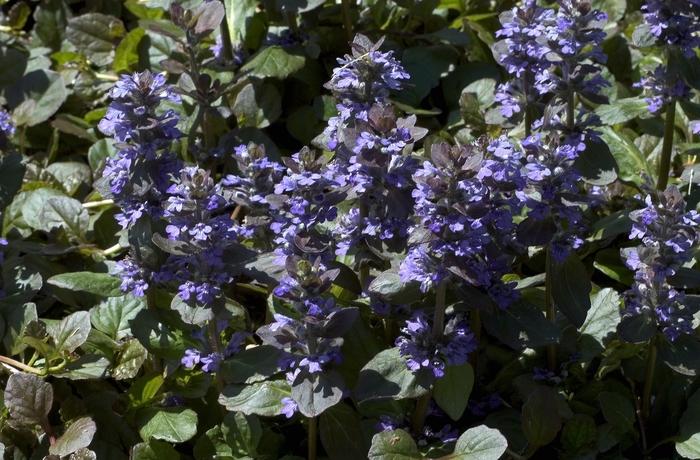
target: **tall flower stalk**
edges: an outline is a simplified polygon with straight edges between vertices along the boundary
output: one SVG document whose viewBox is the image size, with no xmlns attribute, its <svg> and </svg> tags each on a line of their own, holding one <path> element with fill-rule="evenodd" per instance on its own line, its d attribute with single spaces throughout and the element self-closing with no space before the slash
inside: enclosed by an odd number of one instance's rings
<svg viewBox="0 0 700 460">
<path fill-rule="evenodd" d="M 650 112 L 657 114 L 665 110 L 665 123 L 663 144 L 658 169 L 657 190 L 664 191 L 668 183 L 671 166 L 674 140 L 676 111 L 677 101 L 690 98 L 690 88 L 683 79 L 677 59 L 690 58 L 695 57 L 695 50 L 700 44 L 700 3 L 696 0 L 647 0 L 642 7 L 645 22 L 641 27 L 656 39 L 656 43 L 664 49 L 665 62 L 635 85 L 645 90 Z"/>
<path fill-rule="evenodd" d="M 99 122 L 98 129 L 115 140 L 118 151 L 115 156 L 107 159 L 103 179 L 96 185 L 104 197 L 111 198 L 120 209 L 116 217 L 119 224 L 128 231 L 138 222 L 163 216 L 164 209 L 163 204 L 167 199 L 170 180 L 179 170 L 179 161 L 169 150 L 173 142 L 182 136 L 177 127 L 179 118 L 173 110 L 160 107 L 163 102 L 179 103 L 180 99 L 171 86 L 166 83 L 165 76 L 146 71 L 130 75 L 123 75 L 110 91 L 112 101 L 104 118 Z M 143 296 L 152 282 L 152 273 L 137 245 L 133 254 L 118 262 L 117 268 L 122 279 L 121 290 Z"/>
<path fill-rule="evenodd" d="M 641 244 L 637 247 L 621 250 L 626 265 L 635 272 L 634 283 L 625 296 L 625 308 L 623 312 L 623 321 L 636 320 L 649 325 L 648 360 L 642 403 L 642 412 L 645 418 L 650 414 L 658 341 L 663 340 L 674 342 L 683 336 L 693 333 L 693 311 L 685 300 L 684 292 L 673 287 L 669 281 L 684 264 L 692 259 L 695 248 L 700 241 L 700 215 L 694 210 L 686 211 L 686 203 L 677 187 L 669 187 L 665 192 L 653 192 L 645 198 L 646 207 L 629 214 L 634 223 L 629 239 L 639 240 Z"/>
<path fill-rule="evenodd" d="M 400 251 L 404 248 L 407 235 L 410 204 L 411 177 L 418 163 L 409 155 L 415 142 L 425 135 L 425 130 L 415 127 L 416 117 L 399 118 L 388 98 L 390 92 L 402 89 L 410 77 L 393 55 L 393 51 L 381 52 L 382 39 L 375 44 L 363 35 L 357 35 L 352 44 L 352 53 L 338 60 L 339 67 L 335 68 L 331 79 L 326 85 L 338 99 L 338 116 L 331 118 L 325 132 L 328 148 L 336 153 L 333 164 L 339 175 L 338 181 L 346 185 L 353 208 L 340 217 L 336 230 L 338 237 L 337 256 L 354 256 L 354 263 L 359 269 L 362 287 L 367 288 L 370 264 L 387 264 L 379 255 L 386 249 Z"/>
</svg>

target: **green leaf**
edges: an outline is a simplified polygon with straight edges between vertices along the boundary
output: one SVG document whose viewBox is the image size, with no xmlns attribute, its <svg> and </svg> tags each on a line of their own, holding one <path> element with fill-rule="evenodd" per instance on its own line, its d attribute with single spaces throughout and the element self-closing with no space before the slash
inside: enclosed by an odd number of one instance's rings
<svg viewBox="0 0 700 460">
<path fill-rule="evenodd" d="M 415 107 L 420 106 L 421 102 L 439 83 L 442 75 L 448 72 L 450 66 L 454 64 L 459 56 L 452 47 L 441 45 L 434 46 L 422 46 L 409 48 L 404 51 L 402 58 L 403 65 L 406 70 L 411 76 L 411 84 L 401 91 L 399 98 L 401 101 Z"/>
<path fill-rule="evenodd" d="M 90 167 L 84 163 L 71 161 L 69 162 L 56 162 L 49 165 L 46 169 L 61 185 L 65 193 L 72 196 L 77 192 L 81 185 L 87 186 L 92 184 L 92 173 Z"/>
<path fill-rule="evenodd" d="M 629 398 L 616 393 L 603 391 L 598 395 L 598 399 L 603 415 L 607 422 L 611 424 L 618 434 L 623 434 L 633 429 L 635 421 L 635 416 L 634 407 Z"/>
<path fill-rule="evenodd" d="M 65 33 L 68 24 L 68 20 L 72 14 L 67 4 L 62 0 L 44 0 L 39 4 L 34 13 L 34 17 L 35 23 L 34 32 L 42 43 L 46 46 L 54 50 L 59 50 L 64 39 Z"/>
<path fill-rule="evenodd" d="M 338 373 L 334 371 L 329 372 L 313 374 L 294 381 L 291 390 L 292 397 L 297 404 L 299 412 L 307 417 L 317 417 L 329 408 L 340 402 L 343 397 L 343 384 L 342 379 Z"/>
<path fill-rule="evenodd" d="M 28 65 L 29 54 L 25 51 L 21 49 L 12 47 L 0 47 L 0 61 L 4 64 L 0 70 L 0 89 L 3 89 L 19 81 L 25 73 Z"/>
<path fill-rule="evenodd" d="M 582 175 L 585 182 L 593 185 L 602 186 L 608 185 L 617 180 L 617 164 L 609 149 L 606 144 L 599 140 L 592 139 L 587 142 L 586 150 L 576 159 L 574 166 Z"/>
<path fill-rule="evenodd" d="M 325 411 L 321 416 L 319 422 L 319 428 L 321 441 L 330 458 L 337 460 L 353 460 L 367 457 L 369 446 L 363 433 L 361 427 L 361 417 L 352 407 L 345 403 L 341 402 Z"/>
<path fill-rule="evenodd" d="M 233 458 L 237 459 L 250 458 L 257 458 L 257 448 L 262 436 L 262 425 L 256 416 L 251 416 L 240 413 L 228 413 L 224 418 L 222 424 L 208 430 L 205 435 L 199 438 L 194 449 L 194 455 L 196 460 L 206 460 L 214 458 Z"/>
<path fill-rule="evenodd" d="M 648 104 L 642 97 L 629 97 L 615 100 L 613 104 L 603 104 L 597 107 L 595 112 L 600 118 L 604 126 L 610 126 L 623 123 L 638 118 L 644 118 L 649 113 Z"/>
<path fill-rule="evenodd" d="M 113 60 L 115 45 L 125 35 L 125 27 L 121 20 L 115 17 L 99 13 L 88 13 L 69 20 L 66 35 L 67 40 L 71 43 L 90 60 L 99 66 L 107 66 Z"/>
<path fill-rule="evenodd" d="M 553 264 L 552 277 L 552 295 L 553 301 L 556 306 L 569 320 L 576 328 L 581 327 L 585 320 L 588 312 L 591 306 L 591 302 L 589 296 L 592 286 L 587 272 L 583 264 L 574 252 L 561 264 Z"/>
<path fill-rule="evenodd" d="M 261 381 L 279 372 L 279 368 L 280 350 L 269 345 L 261 345 L 244 350 L 236 354 L 232 357 L 222 362 L 219 371 L 221 378 L 228 383 L 253 383 Z"/>
<path fill-rule="evenodd" d="M 88 417 L 84 417 L 77 420 L 73 421 L 63 434 L 49 448 L 49 453 L 61 457 L 67 456 L 77 451 L 90 445 L 96 432 L 96 426 L 94 421 Z"/>
<path fill-rule="evenodd" d="M 145 303 L 143 299 L 132 295 L 126 295 L 118 297 L 110 297 L 95 307 L 90 310 L 91 322 L 96 329 L 103 332 L 115 340 L 120 340 L 131 335 L 130 323 L 141 310 L 145 308 Z"/>
<path fill-rule="evenodd" d="M 64 367 L 60 373 L 52 373 L 52 376 L 74 380 L 101 379 L 107 377 L 107 371 L 111 364 L 105 357 L 92 354 L 85 354 L 76 360 L 72 361 Z"/>
<path fill-rule="evenodd" d="M 591 307 L 583 324 L 579 329 L 579 343 L 580 341 L 584 360 L 589 360 L 601 353 L 605 348 L 606 340 L 614 336 L 617 326 L 620 321 L 620 309 L 621 299 L 619 294 L 613 288 L 604 288 L 592 297 Z"/>
<path fill-rule="evenodd" d="M 169 311 L 144 309 L 139 312 L 134 320 L 130 322 L 132 333 L 147 350 L 155 355 L 179 361 L 183 354 L 186 348 L 183 337 L 184 323 L 179 319 L 179 315 L 175 312 Z"/>
<path fill-rule="evenodd" d="M 68 95 L 63 78 L 60 74 L 49 70 L 40 69 L 28 73 L 14 83 L 6 92 L 8 104 L 15 109 L 14 118 L 18 126 L 34 126 L 47 120 L 54 115 L 65 101 Z"/>
<path fill-rule="evenodd" d="M 226 386 L 219 397 L 219 403 L 223 405 L 227 410 L 232 411 L 240 412 L 248 415 L 253 414 L 264 416 L 274 416 L 279 415 L 283 405 L 281 402 L 282 398 L 291 396 L 291 390 L 288 383 L 282 380 L 272 380 L 246 385 L 232 385 Z"/>
<path fill-rule="evenodd" d="M 304 67 L 306 60 L 304 56 L 300 54 L 295 54 L 280 46 L 271 46 L 261 50 L 248 62 L 240 70 L 249 72 L 253 76 L 263 78 L 267 77 L 283 79 Z"/>
<path fill-rule="evenodd" d="M 224 0 L 224 5 L 226 12 L 226 18 L 230 36 L 233 44 L 241 44 L 246 40 L 248 29 L 248 23 L 255 13 L 258 5 L 258 0 Z"/>
<path fill-rule="evenodd" d="M 543 446 L 548 444 L 556 438 L 557 434 L 561 428 L 562 423 L 558 408 L 557 395 L 555 391 L 548 387 L 537 387 L 529 396 L 522 408 L 522 428 L 525 435 L 530 444 L 534 446 Z"/>
<path fill-rule="evenodd" d="M 542 310 L 522 299 L 504 310 L 496 309 L 483 315 L 483 324 L 486 330 L 513 349 L 520 349 L 526 346 L 537 347 L 559 341 L 560 332 L 557 326 L 546 319 Z"/>
<path fill-rule="evenodd" d="M 425 394 L 429 389 L 431 380 L 424 376 L 418 377 L 411 372 L 406 366 L 405 359 L 400 354 L 396 347 L 380 351 L 361 371 L 354 394 L 359 402 L 384 399 L 397 399 L 416 398 Z"/>
<path fill-rule="evenodd" d="M 131 71 L 135 69 L 139 62 L 139 46 L 146 33 L 143 28 L 137 27 L 139 28 L 132 29 L 117 46 L 115 56 L 112 65 L 113 70 L 118 73 L 127 71 Z"/>
<path fill-rule="evenodd" d="M 700 371 L 700 341 L 693 335 L 682 335 L 673 342 L 665 340 L 661 340 L 658 348 L 659 359 L 671 369 L 680 374 L 693 377 L 697 375 Z"/>
<path fill-rule="evenodd" d="M 264 84 L 257 88 L 251 83 L 247 83 L 236 96 L 232 110 L 237 119 L 239 127 L 251 127 L 264 128 L 268 126 L 279 118 L 281 111 L 281 97 L 275 86 L 271 84 Z M 306 121 L 307 125 L 309 121 L 307 117 Z"/>
<path fill-rule="evenodd" d="M 571 455 L 585 451 L 595 446 L 598 434 L 595 420 L 591 416 L 583 414 L 576 414 L 573 418 L 567 421 L 564 426 L 561 437 L 562 444 L 567 453 Z"/>
<path fill-rule="evenodd" d="M 496 429 L 482 425 L 466 430 L 458 439 L 453 454 L 446 457 L 446 459 L 463 460 L 498 460 L 505 453 L 508 443 L 505 437 Z"/>
<path fill-rule="evenodd" d="M 181 458 L 180 454 L 169 444 L 161 441 L 151 440 L 150 441 L 137 444 L 132 449 L 131 460 L 177 460 Z"/>
<path fill-rule="evenodd" d="M 131 339 L 123 345 L 117 357 L 115 366 L 112 372 L 112 374 L 116 380 L 121 380 L 133 378 L 137 375 L 143 364 L 147 358 L 148 354 L 145 348 L 135 339 Z"/>
<path fill-rule="evenodd" d="M 386 431 L 375 434 L 372 440 L 372 444 L 367 457 L 371 460 L 407 460 L 422 459 L 423 457 L 420 453 L 416 444 L 408 432 L 400 430 Z"/>
<path fill-rule="evenodd" d="M 89 312 L 83 311 L 79 311 L 65 317 L 61 321 L 47 323 L 47 332 L 53 340 L 57 350 L 71 353 L 86 341 L 91 329 Z"/>
<path fill-rule="evenodd" d="M 130 386 L 127 393 L 130 408 L 136 408 L 144 406 L 151 402 L 159 395 L 164 383 L 164 378 L 161 374 L 155 373 L 153 374 L 147 374 L 133 381 Z"/>
<path fill-rule="evenodd" d="M 642 314 L 629 315 L 623 316 L 623 317 L 617 327 L 618 333 L 621 339 L 631 343 L 642 343 L 646 342 L 652 338 L 656 331 L 655 321 L 651 314 L 643 312 Z"/>
<path fill-rule="evenodd" d="M 623 134 L 615 131 L 609 127 L 603 127 L 598 130 L 602 133 L 602 138 L 609 148 L 611 153 L 615 159 L 619 169 L 618 174 L 621 180 L 641 185 L 643 181 L 642 173 L 653 177 L 653 173 L 644 156 L 636 145 Z"/>
<path fill-rule="evenodd" d="M 124 295 L 120 288 L 121 281 L 116 277 L 105 273 L 83 272 L 73 272 L 71 273 L 65 273 L 53 276 L 47 280 L 48 284 L 61 288 L 73 291 L 85 292 L 106 297 L 118 297 Z"/>
<path fill-rule="evenodd" d="M 196 434 L 198 418 L 196 413 L 192 409 L 174 408 L 146 408 L 139 417 L 141 428 L 140 426 L 139 433 L 142 439 L 146 441 L 150 440 L 151 438 L 176 443 L 184 442 L 192 438 Z"/>
<path fill-rule="evenodd" d="M 0 156 L 0 212 L 4 210 L 12 201 L 15 195 L 20 190 L 25 172 L 25 167 L 22 161 L 22 156 L 17 153 L 11 153 Z"/>
<path fill-rule="evenodd" d="M 688 400 L 687 407 L 680 419 L 679 426 L 679 432 L 678 439 L 675 445 L 676 451 L 683 457 L 689 459 L 700 459 L 700 391 L 696 391 Z"/>
<path fill-rule="evenodd" d="M 90 167 L 94 173 L 100 170 L 104 167 L 106 159 L 116 154 L 116 149 L 114 146 L 114 141 L 111 139 L 100 139 L 89 148 L 87 156 Z"/>
<path fill-rule="evenodd" d="M 375 277 L 370 284 L 368 289 L 371 293 L 375 294 L 388 301 L 396 304 L 413 302 L 416 298 L 420 296 L 420 292 L 417 283 L 404 283 L 398 273 L 394 271 L 384 271 Z"/>
<path fill-rule="evenodd" d="M 38 220 L 26 222 L 36 229 L 48 232 L 56 228 L 62 228 L 69 235 L 79 238 L 83 238 L 88 230 L 89 222 L 89 216 L 87 211 L 83 208 L 81 202 L 72 198 L 59 196 L 48 198 L 41 208 L 37 216 Z"/>
<path fill-rule="evenodd" d="M 469 363 L 459 366 L 448 366 L 445 373 L 444 377 L 438 379 L 435 385 L 433 397 L 440 408 L 451 418 L 456 421 L 460 419 L 467 406 L 474 382 L 474 371 Z"/>
<path fill-rule="evenodd" d="M 5 328 L 5 332 L 2 341 L 3 347 L 10 356 L 19 354 L 26 346 L 22 341 L 27 325 L 33 321 L 38 321 L 36 306 L 34 303 L 26 303 L 21 306 L 15 305 L 4 305 L 0 304 L 0 314 L 4 320 Z"/>
<path fill-rule="evenodd" d="M 4 405 L 9 411 L 11 418 L 20 424 L 29 426 L 38 424 L 43 425 L 47 424 L 47 416 L 51 409 L 53 402 L 53 387 L 48 383 L 43 381 L 40 377 L 30 374 L 19 373 L 10 375 L 4 393 Z"/>
<path fill-rule="evenodd" d="M 637 47 L 641 48 L 648 47 L 656 45 L 657 41 L 657 37 L 651 32 L 651 26 L 646 23 L 640 23 L 636 28 L 633 33 L 632 38 L 633 44 Z"/>
</svg>

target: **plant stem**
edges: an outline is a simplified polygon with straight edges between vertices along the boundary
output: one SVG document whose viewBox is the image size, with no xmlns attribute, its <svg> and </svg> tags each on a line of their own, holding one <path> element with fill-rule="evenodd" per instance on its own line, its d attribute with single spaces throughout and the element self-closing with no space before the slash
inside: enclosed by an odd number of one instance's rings
<svg viewBox="0 0 700 460">
<path fill-rule="evenodd" d="M 566 126 L 568 130 L 572 131 L 575 127 L 575 93 L 573 90 L 569 90 L 567 97 L 566 120 Z"/>
<path fill-rule="evenodd" d="M 471 317 L 470 326 L 473 333 L 476 341 L 477 347 L 471 355 L 469 360 L 472 367 L 475 375 L 477 371 L 478 365 L 478 358 L 479 346 L 481 338 L 481 319 L 480 310 L 476 309 L 471 310 Z"/>
<path fill-rule="evenodd" d="M 41 375 L 43 371 L 34 367 L 25 364 L 15 360 L 11 358 L 0 355 L 0 362 L 4 363 L 21 370 L 34 374 Z"/>
<path fill-rule="evenodd" d="M 317 456 L 317 441 L 318 421 L 317 417 L 312 417 L 308 419 L 308 460 L 316 460 Z"/>
<path fill-rule="evenodd" d="M 242 210 L 242 205 L 238 204 L 234 209 L 234 210 L 231 215 L 231 219 L 235 221 L 238 217 L 240 213 Z"/>
<path fill-rule="evenodd" d="M 528 91 L 529 86 L 528 79 L 528 72 L 526 71 L 523 77 L 522 85 L 525 99 L 524 116 L 525 133 L 526 137 L 530 137 L 532 130 L 532 122 L 533 124 L 531 108 L 529 101 L 530 97 Z"/>
<path fill-rule="evenodd" d="M 359 279 L 361 287 L 364 290 L 368 288 L 369 280 L 369 266 L 361 260 L 360 264 L 359 273 Z M 368 210 L 366 204 L 360 201 L 359 208 L 359 217 L 360 225 L 363 225 L 364 221 L 368 214 Z"/>
<path fill-rule="evenodd" d="M 512 458 L 516 460 L 525 460 L 528 458 L 524 456 L 523 456 L 508 448 L 506 450 L 506 454 Z"/>
<path fill-rule="evenodd" d="M 82 204 L 82 207 L 86 209 L 94 208 L 114 204 L 114 200 L 110 199 L 104 199 L 106 200 L 94 201 L 86 202 Z"/>
<path fill-rule="evenodd" d="M 671 164 L 671 158 L 673 149 L 675 125 L 676 100 L 672 99 L 670 103 L 667 105 L 665 125 L 664 126 L 664 135 L 661 156 L 658 169 L 657 189 L 662 191 L 666 189 L 669 177 Z"/>
<path fill-rule="evenodd" d="M 437 286 L 435 300 L 435 307 L 432 330 L 433 337 L 438 341 L 444 333 L 445 308 L 446 292 L 447 283 L 443 282 Z M 418 399 L 412 418 L 411 425 L 413 433 L 417 435 L 422 432 L 432 396 L 432 389 Z"/>
<path fill-rule="evenodd" d="M 342 0 L 342 14 L 344 26 L 348 42 L 351 43 L 353 40 L 353 29 L 351 15 L 351 5 L 350 0 Z"/>
<path fill-rule="evenodd" d="M 642 401 L 642 415 L 645 420 L 649 419 L 651 408 L 651 400 L 656 364 L 657 355 L 656 336 L 650 339 L 645 378 Z"/>
<path fill-rule="evenodd" d="M 217 323 L 215 319 L 212 319 L 208 324 L 208 338 L 210 347 L 215 353 L 223 358 L 223 354 L 221 350 L 220 338 L 220 334 L 217 328 Z M 222 380 L 219 372 L 217 371 L 214 377 L 215 382 L 218 393 L 221 394 L 224 388 L 224 384 Z M 223 406 L 219 406 L 223 415 L 225 415 L 226 410 Z"/>
<path fill-rule="evenodd" d="M 114 254 L 118 252 L 122 249 L 121 245 L 118 243 L 111 247 L 101 251 L 101 254 L 106 257 Z"/>
<path fill-rule="evenodd" d="M 554 324 L 556 321 L 556 309 L 552 297 L 552 281 L 553 267 L 550 247 L 546 247 L 545 278 L 545 296 L 546 316 L 547 320 Z M 550 371 L 555 372 L 557 367 L 557 344 L 554 343 L 547 346 L 547 353 L 548 367 Z"/>
</svg>

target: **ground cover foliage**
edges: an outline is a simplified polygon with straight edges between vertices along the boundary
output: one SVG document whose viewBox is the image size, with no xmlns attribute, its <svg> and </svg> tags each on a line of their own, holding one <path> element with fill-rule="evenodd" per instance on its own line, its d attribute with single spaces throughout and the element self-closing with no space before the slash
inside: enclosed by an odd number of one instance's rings
<svg viewBox="0 0 700 460">
<path fill-rule="evenodd" d="M 700 131 L 700 1 L 696 0 L 224 0 L 28 1 L 2 2 L 0 22 L 0 262 L 0 452 L 5 459 L 473 459 L 700 458 L 700 301 L 696 251 L 699 241 L 697 135 Z"/>
</svg>

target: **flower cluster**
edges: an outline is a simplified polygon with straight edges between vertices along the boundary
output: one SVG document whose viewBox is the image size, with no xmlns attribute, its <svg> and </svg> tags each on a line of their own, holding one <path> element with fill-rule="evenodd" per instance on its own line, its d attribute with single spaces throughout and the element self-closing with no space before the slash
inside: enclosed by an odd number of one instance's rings
<svg viewBox="0 0 700 460">
<path fill-rule="evenodd" d="M 352 54 L 338 60 L 340 66 L 334 69 L 332 78 L 326 85 L 338 99 L 339 115 L 330 119 L 325 133 L 328 138 L 328 147 L 335 152 L 334 164 L 339 174 L 339 181 L 349 187 L 349 197 L 356 205 L 342 216 L 336 229 L 338 236 L 337 255 L 346 255 L 352 249 L 355 254 L 362 253 L 367 256 L 381 252 L 383 243 L 395 250 L 403 246 L 408 231 L 406 210 L 410 205 L 411 176 L 417 167 L 416 161 L 408 155 L 414 142 L 425 136 L 425 130 L 415 127 L 416 117 L 398 118 L 388 99 L 391 90 L 400 90 L 409 76 L 390 51 L 381 52 L 382 39 L 376 43 L 359 34 L 352 44 Z"/>
<path fill-rule="evenodd" d="M 0 109 L 0 149 L 6 149 L 9 143 L 9 138 L 14 135 L 16 129 L 10 114 L 4 109 Z"/>
<path fill-rule="evenodd" d="M 283 352 L 280 366 L 286 373 L 286 377 L 291 386 L 327 371 L 332 364 L 342 362 L 340 349 L 343 343 L 343 336 L 351 327 L 358 315 L 357 308 L 342 308 L 337 305 L 333 297 L 327 294 L 333 279 L 338 275 L 338 270 L 328 270 L 318 257 L 313 263 L 291 255 L 286 262 L 287 274 L 280 282 L 273 292 L 276 297 L 286 302 L 291 308 L 288 314 L 275 313 L 273 323 L 260 327 L 256 332 L 263 342 L 279 349 Z M 296 406 L 295 400 L 291 399 L 284 401 L 287 415 L 291 416 Z"/>
<path fill-rule="evenodd" d="M 426 161 L 414 176 L 416 187 L 413 191 L 414 211 L 420 223 L 412 232 L 417 236 L 411 239 L 409 253 L 399 269 L 403 281 L 418 281 L 424 293 L 449 277 L 456 277 L 470 286 L 482 289 L 489 294 L 499 306 L 506 307 L 515 297 L 510 285 L 506 285 L 500 280 L 510 267 L 509 253 L 516 227 L 512 218 L 522 210 L 519 195 L 525 185 L 525 179 L 521 173 L 521 154 L 502 138 L 488 146 L 478 144 L 451 147 L 445 143 L 433 144 L 431 151 L 432 162 Z"/>
<path fill-rule="evenodd" d="M 425 446 L 431 444 L 438 443 L 444 445 L 453 443 L 459 438 L 459 430 L 449 423 L 445 423 L 446 415 L 437 405 L 431 403 L 428 410 L 429 421 L 423 428 L 416 441 L 419 446 Z M 409 430 L 408 421 L 404 418 L 382 415 L 375 427 L 376 430 L 381 432 L 388 431 L 393 431 L 398 429 Z M 437 425 L 441 428 L 436 429 Z"/>
<path fill-rule="evenodd" d="M 660 65 L 652 72 L 650 72 L 633 86 L 643 90 L 649 111 L 654 114 L 658 114 L 669 104 L 674 101 L 689 99 L 691 96 L 690 88 L 682 78 L 678 78 L 668 71 L 666 66 Z"/>
<path fill-rule="evenodd" d="M 250 334 L 243 332 L 235 332 L 231 337 L 222 351 L 212 350 L 212 346 L 206 338 L 206 334 L 204 330 L 198 330 L 192 336 L 202 344 L 197 348 L 188 348 L 181 359 L 181 364 L 188 369 L 193 369 L 199 365 L 204 372 L 209 373 L 218 371 L 221 362 L 226 359 L 236 354 L 242 350 L 246 340 Z M 217 330 L 219 337 L 226 326 L 226 322 L 222 321 L 217 323 Z"/>
<path fill-rule="evenodd" d="M 669 283 L 669 278 L 676 274 L 679 268 L 693 257 L 695 248 L 700 241 L 700 214 L 693 210 L 686 212 L 686 204 L 679 190 L 672 186 L 662 193 L 647 196 L 645 200 L 646 207 L 631 213 L 630 217 L 634 223 L 629 239 L 641 240 L 641 244 L 637 247 L 622 251 L 627 266 L 635 271 L 634 284 L 626 294 L 624 316 L 644 315 L 651 317 L 659 329 L 672 341 L 684 334 L 692 333 L 693 311 L 684 303 L 684 293 L 672 287 Z"/>
<path fill-rule="evenodd" d="M 458 315 L 453 317 L 445 324 L 443 333 L 435 334 L 425 312 L 418 310 L 407 321 L 401 330 L 402 334 L 395 340 L 401 354 L 405 358 L 407 366 L 414 374 L 426 369 L 434 378 L 440 378 L 444 376 L 446 367 L 450 365 L 461 365 L 468 361 L 469 354 L 477 348 L 475 338 L 463 319 Z"/>
<path fill-rule="evenodd" d="M 645 21 L 651 32 L 660 43 L 678 47 L 686 56 L 691 57 L 695 55 L 695 50 L 700 44 L 700 38 L 698 34 L 700 30 L 700 0 L 647 0 L 642 7 Z"/>
<path fill-rule="evenodd" d="M 274 241 L 279 255 L 283 257 L 291 255 L 309 255 L 329 260 L 333 258 L 333 238 L 323 226 L 337 218 L 337 205 L 343 198 L 342 184 L 338 182 L 338 175 L 335 169 L 328 166 L 328 159 L 309 148 L 305 147 L 290 158 L 285 158 L 284 162 L 287 167 L 286 173 L 274 187 L 274 194 L 266 197 L 274 214 L 271 228 L 276 236 Z"/>
<path fill-rule="evenodd" d="M 112 101 L 105 116 L 100 122 L 98 126 L 103 133 L 114 138 L 119 148 L 117 155 L 107 160 L 104 172 L 104 177 L 109 187 L 105 189 L 105 194 L 110 195 L 121 209 L 121 213 L 117 215 L 117 219 L 124 229 L 130 226 L 144 215 L 162 215 L 161 202 L 165 199 L 171 176 L 179 169 L 178 162 L 173 155 L 167 152 L 158 153 L 168 148 L 172 141 L 182 136 L 176 125 L 180 119 L 173 110 L 159 111 L 160 105 L 165 101 L 176 103 L 180 101 L 179 97 L 166 82 L 163 74 L 153 74 L 148 71 L 131 75 L 123 75 L 109 93 Z"/>
<path fill-rule="evenodd" d="M 580 235 L 585 231 L 581 203 L 586 201 L 586 197 L 581 193 L 579 186 L 581 176 L 574 166 L 574 162 L 586 146 L 582 139 L 562 141 L 538 134 L 525 139 L 522 143 L 526 156 L 525 172 L 528 184 L 525 196 L 525 204 L 527 208 L 527 218 L 519 225 L 518 236 L 522 243 L 529 245 L 548 245 L 555 262 L 563 262 L 572 250 L 578 248 L 584 243 Z"/>
<path fill-rule="evenodd" d="M 522 6 L 500 15 L 502 28 L 495 34 L 503 39 L 494 45 L 494 53 L 498 61 L 514 79 L 498 86 L 495 99 L 500 105 L 502 115 L 510 120 L 525 115 L 525 110 L 532 111 L 545 104 L 560 111 L 571 105 L 576 93 L 589 100 L 600 103 L 606 100 L 601 94 L 601 90 L 610 84 L 601 76 L 601 64 L 605 63 L 606 57 L 602 50 L 602 42 L 606 37 L 601 25 L 607 18 L 606 14 L 590 8 L 590 2 L 577 0 L 559 0 L 558 11 L 538 6 L 535 0 L 526 0 Z M 582 117 L 584 121 L 595 122 L 594 118 Z M 535 112 L 529 112 L 531 119 Z M 569 131 L 574 126 L 566 126 Z"/>
<path fill-rule="evenodd" d="M 224 187 L 224 193 L 227 199 L 243 209 L 245 214 L 244 222 L 240 229 L 241 235 L 247 238 L 265 235 L 270 223 L 270 204 L 267 197 L 273 194 L 275 186 L 282 180 L 286 170 L 283 165 L 270 160 L 266 155 L 264 146 L 252 143 L 245 145 L 241 145 L 235 148 L 234 156 L 238 169 L 238 174 L 230 174 L 224 177 L 221 182 Z"/>
<path fill-rule="evenodd" d="M 0 265 L 4 264 L 5 256 L 4 249 L 8 246 L 8 242 L 7 239 L 3 238 L 0 237 Z M 5 298 L 5 293 L 3 289 L 2 288 L 2 279 L 0 276 L 0 298 L 1 300 L 4 296 Z"/>
<path fill-rule="evenodd" d="M 231 281 L 232 277 L 226 269 L 223 259 L 224 251 L 238 239 L 237 229 L 228 212 L 228 203 L 222 194 L 222 186 L 214 181 L 206 170 L 195 167 L 185 167 L 180 172 L 179 178 L 168 189 L 169 196 L 165 206 L 164 216 L 168 221 L 166 232 L 169 240 L 183 243 L 179 254 L 171 255 L 159 274 L 160 282 L 175 281 L 179 283 L 178 295 L 182 300 L 207 306 L 219 295 L 223 284 Z"/>
</svg>

